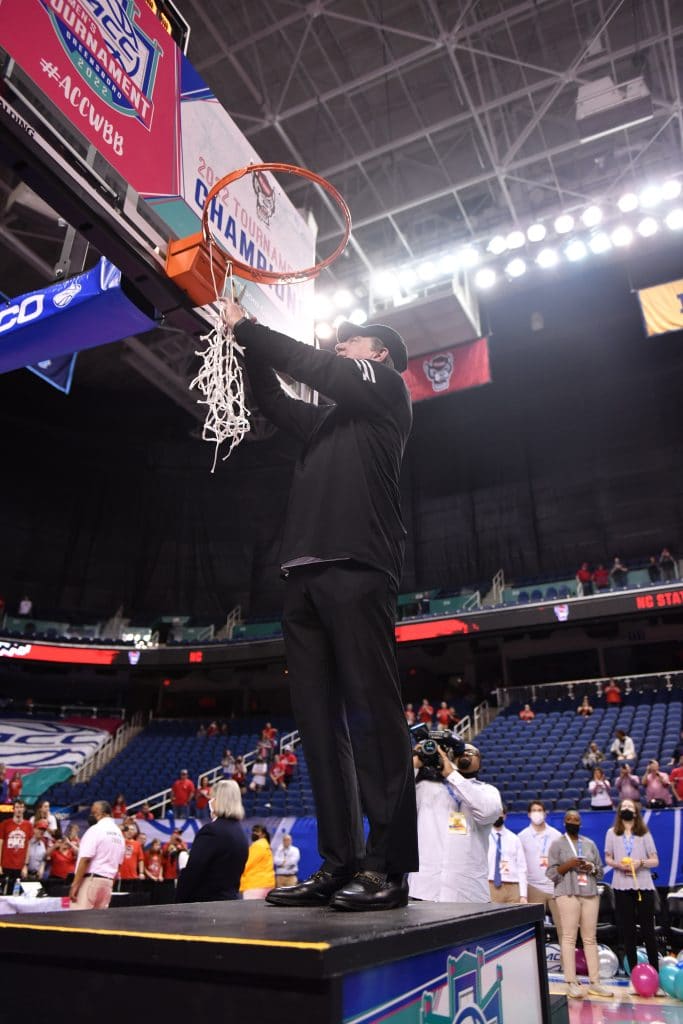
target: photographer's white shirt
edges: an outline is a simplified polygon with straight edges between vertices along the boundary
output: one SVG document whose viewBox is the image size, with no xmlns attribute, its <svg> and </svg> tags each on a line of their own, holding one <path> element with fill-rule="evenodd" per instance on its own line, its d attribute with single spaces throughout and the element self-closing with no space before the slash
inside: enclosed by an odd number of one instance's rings
<svg viewBox="0 0 683 1024">
<path fill-rule="evenodd" d="M 417 783 L 418 835 L 420 870 L 409 875 L 409 893 L 412 898 L 442 902 L 489 903 L 488 870 L 488 846 L 490 827 L 502 813 L 502 798 L 496 787 L 476 779 L 469 779 L 454 769 L 444 782 L 421 781 Z"/>
</svg>

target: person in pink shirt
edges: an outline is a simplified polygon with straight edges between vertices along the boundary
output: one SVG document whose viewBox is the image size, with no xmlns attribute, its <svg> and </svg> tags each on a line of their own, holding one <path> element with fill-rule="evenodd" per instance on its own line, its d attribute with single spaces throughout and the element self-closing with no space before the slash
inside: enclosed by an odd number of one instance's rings
<svg viewBox="0 0 683 1024">
<path fill-rule="evenodd" d="M 672 805 L 673 800 L 669 775 L 660 771 L 658 760 L 651 760 L 648 765 L 647 769 L 641 780 L 645 790 L 645 801 L 646 805 L 654 808 Z"/>
<path fill-rule="evenodd" d="M 96 801 L 92 804 L 89 819 L 89 827 L 80 841 L 78 860 L 74 877 L 69 893 L 75 909 L 103 909 L 109 907 L 113 883 L 125 854 L 125 842 L 119 827 L 112 817 L 112 807 L 105 801 Z"/>
<path fill-rule="evenodd" d="M 620 766 L 619 773 L 615 780 L 614 784 L 617 792 L 617 796 L 620 801 L 625 800 L 630 800 L 636 803 L 640 804 L 640 780 L 638 776 L 632 773 L 629 763 L 625 763 Z"/>
</svg>

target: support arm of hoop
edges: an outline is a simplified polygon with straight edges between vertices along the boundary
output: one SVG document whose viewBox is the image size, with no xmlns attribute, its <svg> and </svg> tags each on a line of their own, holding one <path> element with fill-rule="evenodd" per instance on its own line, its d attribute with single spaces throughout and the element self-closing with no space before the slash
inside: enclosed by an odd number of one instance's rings
<svg viewBox="0 0 683 1024">
<path fill-rule="evenodd" d="M 400 375 L 377 361 L 342 358 L 331 352 L 316 349 L 263 326 L 246 321 L 236 326 L 235 335 L 237 341 L 253 356 L 327 396 L 349 412 L 373 419 L 382 419 L 402 405 L 410 405 L 406 388 Z"/>
</svg>

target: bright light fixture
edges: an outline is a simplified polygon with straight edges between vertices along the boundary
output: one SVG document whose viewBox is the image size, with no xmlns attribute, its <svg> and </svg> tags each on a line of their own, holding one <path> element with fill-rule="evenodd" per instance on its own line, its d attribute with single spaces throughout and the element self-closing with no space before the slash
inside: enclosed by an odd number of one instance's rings
<svg viewBox="0 0 683 1024">
<path fill-rule="evenodd" d="M 373 275 L 372 283 L 374 291 L 383 296 L 391 296 L 395 292 L 397 284 L 395 275 L 387 271 L 383 271 Z"/>
<path fill-rule="evenodd" d="M 612 244 L 617 247 L 621 247 L 628 246 L 633 241 L 633 232 L 627 225 L 620 225 L 612 231 L 611 236 Z"/>
<path fill-rule="evenodd" d="M 555 219 L 554 226 L 555 231 L 559 234 L 565 234 L 572 230 L 574 226 L 574 219 L 572 215 L 568 214 L 562 214 Z"/>
<path fill-rule="evenodd" d="M 334 331 L 331 325 L 327 321 L 323 321 L 316 323 L 315 332 L 318 338 L 322 340 L 327 340 L 332 337 Z"/>
<path fill-rule="evenodd" d="M 351 293 L 348 289 L 342 288 L 336 291 L 333 297 L 334 305 L 339 309 L 347 309 L 353 304 L 353 297 Z"/>
<path fill-rule="evenodd" d="M 683 226 L 683 208 L 678 207 L 671 210 L 667 215 L 665 219 L 665 223 L 670 230 L 680 230 Z"/>
<path fill-rule="evenodd" d="M 591 228 L 597 226 L 602 221 L 603 215 L 601 208 L 596 205 L 591 205 L 584 210 L 581 216 L 581 220 L 586 227 Z"/>
<path fill-rule="evenodd" d="M 339 327 L 341 323 L 346 322 L 346 317 L 342 315 L 339 315 L 333 320 L 332 325 L 335 330 Z"/>
<path fill-rule="evenodd" d="M 595 254 L 601 254 L 609 250 L 612 246 L 611 240 L 606 232 L 598 232 L 590 238 L 588 245 L 591 251 Z"/>
<path fill-rule="evenodd" d="M 636 194 L 632 192 L 629 192 L 622 195 L 619 199 L 617 204 L 619 209 L 622 213 L 627 213 L 636 209 L 638 205 L 638 198 Z"/>
<path fill-rule="evenodd" d="M 520 230 L 512 230 L 507 236 L 506 240 L 507 248 L 513 250 L 520 248 L 524 245 L 526 240 L 524 233 Z"/>
<path fill-rule="evenodd" d="M 431 281 L 436 277 L 437 273 L 435 264 L 430 260 L 426 260 L 417 267 L 417 272 L 418 276 L 422 281 L 427 282 Z"/>
<path fill-rule="evenodd" d="M 565 257 L 571 262 L 575 262 L 584 258 L 587 254 L 587 248 L 584 242 L 580 239 L 573 239 L 567 246 L 565 250 Z"/>
<path fill-rule="evenodd" d="M 472 246 L 466 246 L 459 251 L 458 256 L 458 261 L 460 265 L 466 268 L 471 268 L 477 265 L 480 260 L 480 252 Z"/>
<path fill-rule="evenodd" d="M 505 273 L 512 278 L 518 277 L 524 274 L 527 268 L 524 260 L 520 257 L 516 257 L 507 264 L 505 268 Z"/>
<path fill-rule="evenodd" d="M 557 251 L 551 248 L 544 248 L 536 255 L 536 262 L 538 266 L 544 269 L 548 269 L 557 265 L 559 257 Z"/>
<path fill-rule="evenodd" d="M 651 217 L 644 217 L 639 223 L 636 230 L 643 237 L 650 237 L 656 233 L 658 229 L 658 224 L 655 218 Z"/>
<path fill-rule="evenodd" d="M 669 201 L 677 198 L 681 194 L 682 188 L 681 181 L 677 179 L 670 179 L 663 183 L 660 190 L 663 199 Z"/>
<path fill-rule="evenodd" d="M 440 258 L 438 264 L 438 269 L 439 273 L 446 275 L 454 273 L 458 267 L 458 262 L 454 253 L 447 253 Z"/>
<path fill-rule="evenodd" d="M 655 185 L 648 185 L 640 193 L 638 198 L 640 206 L 646 209 L 651 208 L 659 204 L 662 199 L 661 189 Z"/>
<path fill-rule="evenodd" d="M 487 250 L 494 255 L 501 255 L 507 249 L 507 243 L 505 237 L 501 235 L 496 235 L 488 242 Z"/>
<path fill-rule="evenodd" d="M 367 321 L 367 313 L 360 307 L 355 309 L 349 314 L 348 319 L 350 322 L 356 325 L 361 325 Z"/>
<path fill-rule="evenodd" d="M 416 274 L 412 269 L 406 268 L 398 274 L 399 281 L 404 291 L 409 292 L 415 285 L 417 278 Z"/>
<path fill-rule="evenodd" d="M 484 267 L 477 271 L 475 278 L 475 284 L 478 288 L 483 289 L 489 288 L 495 284 L 497 277 L 495 270 L 489 267 Z"/>
<path fill-rule="evenodd" d="M 526 233 L 527 235 L 527 239 L 531 242 L 541 242 L 545 237 L 547 232 L 544 224 L 540 223 L 536 223 L 529 226 Z"/>
</svg>

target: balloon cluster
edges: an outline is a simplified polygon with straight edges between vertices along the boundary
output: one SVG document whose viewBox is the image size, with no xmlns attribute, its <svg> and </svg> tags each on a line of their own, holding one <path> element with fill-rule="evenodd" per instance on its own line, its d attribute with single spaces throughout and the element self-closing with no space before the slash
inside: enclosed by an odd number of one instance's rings
<svg viewBox="0 0 683 1024">
<path fill-rule="evenodd" d="M 630 975 L 634 990 L 639 995 L 645 997 L 654 996 L 660 987 L 669 995 L 683 1001 L 683 951 L 678 954 L 678 959 L 673 956 L 660 957 L 658 971 L 648 963 L 645 951 L 640 947 L 637 952 L 638 956 L 638 962 L 631 972 L 627 960 L 623 961 L 626 973 Z"/>
<path fill-rule="evenodd" d="M 662 989 L 668 994 L 680 1000 L 683 1000 L 683 952 L 678 954 L 678 960 L 672 956 L 663 957 L 660 963 L 658 982 Z"/>
</svg>

